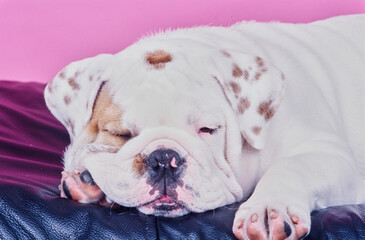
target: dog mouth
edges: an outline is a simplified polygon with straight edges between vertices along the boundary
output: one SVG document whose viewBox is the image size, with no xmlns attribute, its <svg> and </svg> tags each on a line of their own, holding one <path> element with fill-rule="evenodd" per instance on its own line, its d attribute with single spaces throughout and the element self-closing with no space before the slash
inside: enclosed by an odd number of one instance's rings
<svg viewBox="0 0 365 240">
<path fill-rule="evenodd" d="M 141 207 L 146 207 L 154 210 L 161 213 L 161 215 L 164 215 L 163 212 L 169 212 L 175 210 L 184 210 L 185 208 L 184 206 L 177 201 L 167 195 L 164 195 L 154 200 L 153 201 L 142 205 Z"/>
</svg>

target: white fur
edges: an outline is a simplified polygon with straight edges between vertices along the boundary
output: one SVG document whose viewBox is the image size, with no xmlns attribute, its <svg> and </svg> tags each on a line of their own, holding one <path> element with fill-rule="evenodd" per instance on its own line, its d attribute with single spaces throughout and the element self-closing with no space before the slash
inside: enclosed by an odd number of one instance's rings
<svg viewBox="0 0 365 240">
<path fill-rule="evenodd" d="M 45 91 L 47 104 L 55 116 L 65 124 L 65 119 L 71 119 L 76 122 L 74 132 L 67 128 L 73 140 L 65 155 L 65 170 L 85 167 L 91 172 L 96 182 L 111 199 L 123 205 L 137 207 L 157 197 L 147 193 L 152 189 L 143 178 L 136 177 L 131 171 L 132 160 L 137 154 L 147 150 L 154 141 L 170 140 L 169 145 L 187 152 L 187 169 L 183 180 L 190 188 L 178 187 L 179 199 L 189 211 L 200 212 L 247 198 L 255 190 L 251 197 L 244 203 L 236 215 L 235 224 L 257 213 L 260 218 L 268 208 L 283 212 L 284 219 L 294 215 L 300 218 L 305 227 L 310 228 L 310 211 L 328 206 L 364 202 L 365 156 L 364 146 L 365 134 L 365 14 L 333 18 L 308 24 L 295 24 L 242 22 L 227 28 L 219 27 L 203 27 L 165 32 L 143 39 L 116 55 L 104 55 L 71 64 L 64 70 L 69 77 L 79 70 L 84 80 L 79 77 L 80 91 L 71 96 L 76 100 L 66 107 L 62 97 L 72 91 L 66 81 L 56 77 L 52 83 L 54 92 Z M 101 80 L 107 80 L 113 95 L 113 101 L 123 109 L 123 125 L 139 135 L 127 143 L 116 153 L 90 151 L 83 128 L 91 117 L 92 103 L 100 86 Z M 162 49 L 172 55 L 172 60 L 162 69 L 157 70 L 145 61 L 145 53 Z M 259 104 L 269 99 L 275 113 L 274 118 L 266 120 L 257 111 Z M 236 64 L 243 70 L 251 68 L 249 81 L 232 77 L 232 64 Z M 252 77 L 258 70 L 257 56 L 262 59 L 266 68 L 259 80 L 255 81 Z M 237 105 L 241 97 L 250 100 L 250 107 L 240 115 Z M 215 135 L 196 133 L 203 126 L 220 127 Z M 235 80 L 242 89 L 238 98 L 228 85 Z M 260 127 L 261 132 L 257 135 L 252 132 L 254 126 Z M 94 81 L 87 83 L 88 76 L 94 76 Z M 243 237 L 248 237 L 245 223 Z M 200 193 L 194 195 L 190 189 Z M 181 212 L 174 215 L 186 214 Z M 241 134 L 245 140 L 243 144 Z"/>
</svg>

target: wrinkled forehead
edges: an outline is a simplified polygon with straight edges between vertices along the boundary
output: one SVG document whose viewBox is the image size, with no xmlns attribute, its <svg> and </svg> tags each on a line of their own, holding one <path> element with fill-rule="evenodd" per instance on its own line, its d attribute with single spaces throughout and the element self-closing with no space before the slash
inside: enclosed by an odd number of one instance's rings
<svg viewBox="0 0 365 240">
<path fill-rule="evenodd" d="M 201 118 L 202 113 L 206 113 L 205 118 L 212 119 L 217 119 L 218 115 L 222 99 L 224 99 L 223 93 L 219 85 L 214 78 L 200 69 L 196 68 L 191 62 L 186 62 L 186 59 L 179 59 L 176 55 L 165 50 L 157 49 L 153 49 L 149 51 L 140 52 L 137 58 L 135 53 L 129 58 L 122 56 L 119 63 L 122 67 L 112 67 L 117 70 L 112 72 L 111 80 L 109 83 L 112 96 L 114 102 L 122 107 L 124 119 L 143 125 L 150 124 L 161 124 L 165 125 L 170 124 L 182 124 L 186 122 L 191 122 Z"/>
</svg>

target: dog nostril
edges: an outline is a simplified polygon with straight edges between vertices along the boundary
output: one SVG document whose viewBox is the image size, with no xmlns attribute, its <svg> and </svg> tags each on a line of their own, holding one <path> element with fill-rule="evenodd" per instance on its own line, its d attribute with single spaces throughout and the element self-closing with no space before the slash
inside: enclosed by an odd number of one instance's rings
<svg viewBox="0 0 365 240">
<path fill-rule="evenodd" d="M 171 168 L 173 169 L 177 168 L 181 166 L 183 162 L 183 160 L 178 153 L 171 149 L 158 149 L 153 152 L 150 155 L 146 160 L 146 165 L 150 167 L 155 171 L 166 168 L 167 169 Z"/>
<path fill-rule="evenodd" d="M 155 157 L 151 157 L 150 155 L 150 157 L 146 159 L 146 162 L 147 166 L 151 167 L 152 168 L 156 168 L 160 165 L 159 164 Z"/>
</svg>

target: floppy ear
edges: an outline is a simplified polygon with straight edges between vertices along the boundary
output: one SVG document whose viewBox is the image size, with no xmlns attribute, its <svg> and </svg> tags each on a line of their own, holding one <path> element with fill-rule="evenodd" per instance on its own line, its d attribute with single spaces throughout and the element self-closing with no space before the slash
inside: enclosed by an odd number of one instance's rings
<svg viewBox="0 0 365 240">
<path fill-rule="evenodd" d="M 70 136 L 71 140 L 80 133 L 90 119 L 91 118 L 94 102 L 101 86 L 108 78 L 108 67 L 113 58 L 113 55 L 105 54 L 94 57 L 74 62 L 73 62 L 61 70 L 53 80 L 47 84 L 45 91 L 44 90 L 46 104 L 51 112 L 66 128 Z"/>
<path fill-rule="evenodd" d="M 257 56 L 232 50 L 227 50 L 222 52 L 220 57 L 216 64 L 216 72 L 214 76 L 221 86 L 225 94 L 227 100 L 238 117 L 240 131 L 244 139 L 253 147 L 257 149 L 264 149 L 270 122 L 279 106 L 284 92 L 284 76 L 282 72 L 262 58 Z"/>
</svg>

